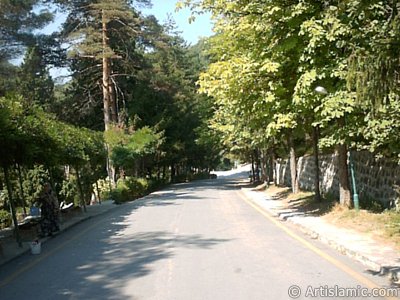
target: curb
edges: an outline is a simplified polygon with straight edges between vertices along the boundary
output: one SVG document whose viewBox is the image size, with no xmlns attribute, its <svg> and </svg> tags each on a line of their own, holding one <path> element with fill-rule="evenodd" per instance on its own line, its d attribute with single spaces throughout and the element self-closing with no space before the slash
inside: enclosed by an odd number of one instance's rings
<svg viewBox="0 0 400 300">
<path fill-rule="evenodd" d="M 359 262 L 373 271 L 379 273 L 382 275 L 388 275 L 390 280 L 396 281 L 400 274 L 400 263 L 392 264 L 385 264 L 377 262 L 372 258 L 359 253 L 343 244 L 338 242 L 330 237 L 319 232 L 302 223 L 301 220 L 305 216 L 300 214 L 291 215 L 290 210 L 282 206 L 282 211 L 281 212 L 277 206 L 278 211 L 274 211 L 274 209 L 266 205 L 262 205 L 262 201 L 268 202 L 267 196 L 263 195 L 260 197 L 255 198 L 253 193 L 258 193 L 257 191 L 241 188 L 242 191 L 248 199 L 276 218 L 283 222 L 289 222 L 299 228 L 301 232 L 307 235 L 312 239 L 318 240 L 344 255 L 345 255 Z M 387 267 L 387 265 L 392 265 L 391 267 Z"/>
<path fill-rule="evenodd" d="M 64 227 L 59 231 L 55 233 L 50 237 L 45 237 L 38 239 L 41 244 L 45 244 L 48 240 L 60 235 L 64 232 L 75 226 L 95 217 L 100 216 L 109 212 L 120 206 L 115 206 L 111 207 L 108 209 L 100 212 L 96 214 L 84 216 L 81 218 L 76 220 L 76 222 L 72 222 Z M 0 262 L 0 267 L 17 258 L 30 252 L 30 245 L 29 247 L 30 242 L 23 242 L 23 245 L 20 252 L 13 256 L 11 256 L 7 258 Z M 25 248 L 26 246 L 26 249 L 22 249 Z"/>
<path fill-rule="evenodd" d="M 381 264 L 377 263 L 368 257 L 364 255 L 362 255 L 340 243 L 326 236 L 325 236 L 318 232 L 296 221 L 293 217 L 288 217 L 290 218 L 285 219 L 292 224 L 296 225 L 303 233 L 309 236 L 313 239 L 319 240 L 320 241 L 336 250 L 342 254 L 354 259 L 360 262 L 367 267 L 368 267 L 375 271 L 380 271 L 383 267 Z"/>
</svg>

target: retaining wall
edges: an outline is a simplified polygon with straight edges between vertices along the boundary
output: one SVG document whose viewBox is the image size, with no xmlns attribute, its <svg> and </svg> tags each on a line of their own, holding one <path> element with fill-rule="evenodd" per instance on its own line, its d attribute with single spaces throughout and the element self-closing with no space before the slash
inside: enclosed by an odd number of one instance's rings
<svg viewBox="0 0 400 300">
<path fill-rule="evenodd" d="M 387 159 L 376 159 L 370 152 L 352 152 L 354 164 L 357 189 L 360 200 L 365 199 L 380 201 L 386 207 L 394 206 L 396 198 L 400 197 L 396 189 L 400 184 L 400 166 L 396 163 Z M 320 155 L 320 185 L 321 193 L 326 194 L 330 194 L 335 197 L 339 198 L 338 162 L 338 158 L 336 154 L 330 155 Z M 312 191 L 314 187 L 315 165 L 313 156 L 303 156 L 298 159 L 297 166 L 300 188 L 304 190 Z M 275 166 L 275 171 L 277 175 L 277 184 L 282 185 L 291 186 L 291 180 L 289 160 L 278 160 Z"/>
</svg>

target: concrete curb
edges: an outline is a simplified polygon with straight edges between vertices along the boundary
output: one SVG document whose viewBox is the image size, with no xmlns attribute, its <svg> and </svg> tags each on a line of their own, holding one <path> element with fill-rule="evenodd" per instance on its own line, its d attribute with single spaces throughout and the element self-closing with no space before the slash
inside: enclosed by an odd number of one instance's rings
<svg viewBox="0 0 400 300">
<path fill-rule="evenodd" d="M 107 213 L 119 207 L 119 205 L 113 205 L 108 208 L 98 212 L 90 214 L 90 212 L 87 212 L 88 215 L 83 215 L 82 217 L 78 217 L 74 220 L 70 220 L 70 222 L 66 222 L 66 224 L 62 224 L 60 231 L 54 233 L 52 237 L 45 237 L 38 239 L 41 244 L 45 243 L 49 240 L 57 236 L 79 224 L 80 224 L 88 220 Z M 30 242 L 22 242 L 22 248 L 20 248 L 16 245 L 15 247 L 18 247 L 17 253 L 7 258 L 3 258 L 0 262 L 0 266 L 1 266 L 21 256 L 30 252 Z"/>
<path fill-rule="evenodd" d="M 396 281 L 400 274 L 400 264 L 399 259 L 400 255 L 398 255 L 397 259 L 389 258 L 386 259 L 381 257 L 367 255 L 356 250 L 354 244 L 358 243 L 354 240 L 352 247 L 347 243 L 339 241 L 322 230 L 315 229 L 310 227 L 311 223 L 314 222 L 314 225 L 324 221 L 317 217 L 306 216 L 300 213 L 293 214 L 293 210 L 288 209 L 279 203 L 279 201 L 268 199 L 264 193 L 242 188 L 242 191 L 248 199 L 263 209 L 271 215 L 283 221 L 289 222 L 297 227 L 305 234 L 314 239 L 318 240 L 339 252 L 361 263 L 372 271 L 379 273 L 382 275 L 388 275 L 390 279 Z M 336 229 L 339 231 L 343 229 Z"/>
<path fill-rule="evenodd" d="M 298 226 L 301 231 L 312 238 L 318 240 L 331 247 L 339 252 L 356 260 L 360 262 L 364 265 L 372 270 L 377 271 L 381 271 L 382 265 L 374 261 L 374 260 L 351 249 L 345 245 L 333 239 L 328 236 L 321 234 L 321 233 L 306 226 L 299 221 L 294 218 L 288 218 L 287 221 L 288 221 L 297 226 Z"/>
</svg>

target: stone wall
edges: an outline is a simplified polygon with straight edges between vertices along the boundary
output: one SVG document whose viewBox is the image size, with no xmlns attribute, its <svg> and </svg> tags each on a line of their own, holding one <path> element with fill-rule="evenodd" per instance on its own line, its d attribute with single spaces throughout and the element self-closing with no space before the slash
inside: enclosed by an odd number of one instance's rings
<svg viewBox="0 0 400 300">
<path fill-rule="evenodd" d="M 373 155 L 367 152 L 352 152 L 355 170 L 356 183 L 360 201 L 364 199 L 380 201 L 386 207 L 393 206 L 396 198 L 399 196 L 395 187 L 400 185 L 400 167 L 397 163 L 384 159 L 375 159 Z M 334 153 L 333 155 L 320 155 L 320 167 L 321 193 L 326 194 L 330 194 L 339 199 L 339 191 L 338 170 L 337 166 L 338 158 Z M 297 166 L 300 188 L 304 190 L 312 191 L 314 187 L 315 164 L 312 156 L 305 156 L 298 159 Z M 275 166 L 275 171 L 277 175 L 277 183 L 280 185 L 291 186 L 291 180 L 289 160 L 278 160 Z"/>
</svg>

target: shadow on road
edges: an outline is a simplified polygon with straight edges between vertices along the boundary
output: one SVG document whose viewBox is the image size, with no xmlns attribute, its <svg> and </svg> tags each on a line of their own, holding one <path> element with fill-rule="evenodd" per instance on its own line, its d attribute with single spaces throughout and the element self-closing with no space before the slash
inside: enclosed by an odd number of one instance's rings
<svg viewBox="0 0 400 300">
<path fill-rule="evenodd" d="M 175 250 L 181 248 L 206 251 L 213 249 L 219 245 L 231 241 L 228 239 L 203 236 L 198 234 L 179 234 L 172 232 L 159 230 L 138 232 L 131 229 L 132 222 L 136 222 L 135 218 L 136 210 L 148 207 L 170 207 L 182 205 L 182 201 L 200 201 L 205 198 L 198 195 L 197 191 L 206 191 L 205 197 L 215 199 L 212 195 L 220 190 L 236 190 L 249 183 L 245 180 L 236 178 L 225 177 L 213 180 L 206 180 L 175 185 L 136 201 L 122 205 L 107 213 L 75 226 L 62 234 L 50 240 L 42 246 L 42 256 L 37 258 L 27 255 L 21 257 L 3 268 L 0 277 L 5 277 L 14 272 L 15 266 L 30 264 L 34 258 L 39 261 L 31 271 L 18 275 L 18 279 L 11 282 L 1 291 L 2 299 L 26 299 L 26 289 L 20 289 L 20 281 L 29 283 L 29 298 L 38 299 L 49 299 L 50 294 L 52 299 L 125 299 L 126 295 L 123 290 L 131 281 L 147 275 L 155 271 L 157 262 L 171 258 L 175 255 Z M 36 274 L 49 274 L 43 277 Z M 47 287 L 43 290 L 44 281 Z"/>
<path fill-rule="evenodd" d="M 122 299 L 127 296 L 123 294 L 123 288 L 129 285 L 127 282 L 152 273 L 155 262 L 174 257 L 174 249 L 181 248 L 200 249 L 209 250 L 221 243 L 228 242 L 228 239 L 206 238 L 200 235 L 186 235 L 165 231 L 143 232 L 128 234 L 126 230 L 130 224 L 130 212 L 119 216 L 115 215 L 111 218 L 107 218 L 108 226 L 103 224 L 101 230 L 97 230 L 78 247 L 74 247 L 69 250 L 68 264 L 71 271 L 67 282 L 64 282 L 64 287 L 54 285 L 54 295 L 61 299 L 72 297 L 78 299 Z M 173 203 L 161 203 L 161 205 L 176 205 Z M 157 204 L 150 200 L 150 205 Z M 90 255 L 82 255 L 82 253 L 90 253 Z M 97 245 L 94 249 L 91 245 Z"/>
</svg>

